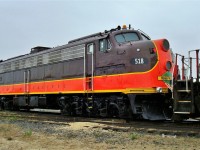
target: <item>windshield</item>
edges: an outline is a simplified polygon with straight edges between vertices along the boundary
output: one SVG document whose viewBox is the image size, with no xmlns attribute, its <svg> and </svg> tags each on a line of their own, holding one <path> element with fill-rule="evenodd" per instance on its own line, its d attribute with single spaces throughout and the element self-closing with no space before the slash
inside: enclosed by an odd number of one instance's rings
<svg viewBox="0 0 200 150">
<path fill-rule="evenodd" d="M 123 43 L 131 41 L 136 41 L 140 40 L 138 34 L 136 33 L 121 33 L 123 34 L 119 34 L 115 36 L 116 41 L 119 43 Z"/>
</svg>

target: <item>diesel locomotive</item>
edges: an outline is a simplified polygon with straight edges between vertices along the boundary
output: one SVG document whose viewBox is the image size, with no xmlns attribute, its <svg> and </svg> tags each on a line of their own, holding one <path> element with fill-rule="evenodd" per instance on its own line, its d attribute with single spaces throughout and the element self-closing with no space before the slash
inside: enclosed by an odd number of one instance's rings
<svg viewBox="0 0 200 150">
<path fill-rule="evenodd" d="M 174 57 L 167 39 L 151 40 L 149 36 L 140 30 L 136 30 L 127 26 L 119 27 L 113 29 L 72 40 L 65 45 L 52 48 L 39 46 L 32 48 L 30 53 L 5 60 L 0 62 L 0 108 L 3 109 L 13 110 L 39 108 L 60 109 L 63 114 L 78 116 L 90 116 L 130 118 L 140 118 L 152 120 L 157 120 L 171 118 L 173 111 L 172 86 L 172 77 L 176 76 L 174 69 L 175 64 Z"/>
</svg>

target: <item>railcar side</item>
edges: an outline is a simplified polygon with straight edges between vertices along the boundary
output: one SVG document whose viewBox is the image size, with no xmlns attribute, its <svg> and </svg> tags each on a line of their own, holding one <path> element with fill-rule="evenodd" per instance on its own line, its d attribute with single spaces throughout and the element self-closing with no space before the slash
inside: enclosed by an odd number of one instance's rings
<svg viewBox="0 0 200 150">
<path fill-rule="evenodd" d="M 170 98 L 171 94 L 170 90 L 171 86 L 172 71 L 173 61 L 169 43 L 166 39 L 152 40 L 145 34 L 137 30 L 125 28 L 122 29 L 118 28 L 102 33 L 98 33 L 71 41 L 67 44 L 56 48 L 47 48 L 37 47 L 32 49 L 31 53 L 23 56 L 7 60 L 0 63 L 0 84 L 1 108 L 14 109 L 27 108 L 25 109 L 36 108 L 48 108 L 61 109 L 62 113 L 66 113 L 70 115 L 107 116 L 113 116 L 129 118 L 135 116 L 153 120 L 166 119 L 167 115 L 171 115 L 172 111 L 171 107 L 172 103 Z"/>
</svg>

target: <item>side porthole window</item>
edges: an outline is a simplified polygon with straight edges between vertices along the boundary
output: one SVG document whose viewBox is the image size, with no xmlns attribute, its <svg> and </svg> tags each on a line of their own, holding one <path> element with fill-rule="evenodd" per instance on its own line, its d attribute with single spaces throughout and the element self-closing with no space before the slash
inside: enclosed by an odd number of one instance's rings
<svg viewBox="0 0 200 150">
<path fill-rule="evenodd" d="M 99 51 L 104 52 L 105 52 L 111 49 L 111 44 L 109 40 L 107 39 L 101 39 L 99 42 L 99 47 L 100 45 L 99 50 Z"/>
<path fill-rule="evenodd" d="M 91 43 L 87 45 L 87 50 L 88 54 L 92 54 L 94 50 L 94 45 L 95 44 Z"/>
</svg>

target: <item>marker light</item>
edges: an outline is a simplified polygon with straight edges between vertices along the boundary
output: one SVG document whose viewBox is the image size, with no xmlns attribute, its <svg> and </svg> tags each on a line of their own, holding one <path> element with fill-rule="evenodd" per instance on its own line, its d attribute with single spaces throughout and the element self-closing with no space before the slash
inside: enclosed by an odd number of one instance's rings
<svg viewBox="0 0 200 150">
<path fill-rule="evenodd" d="M 124 25 L 123 24 L 122 29 L 127 29 L 127 27 L 128 26 Z"/>
</svg>

